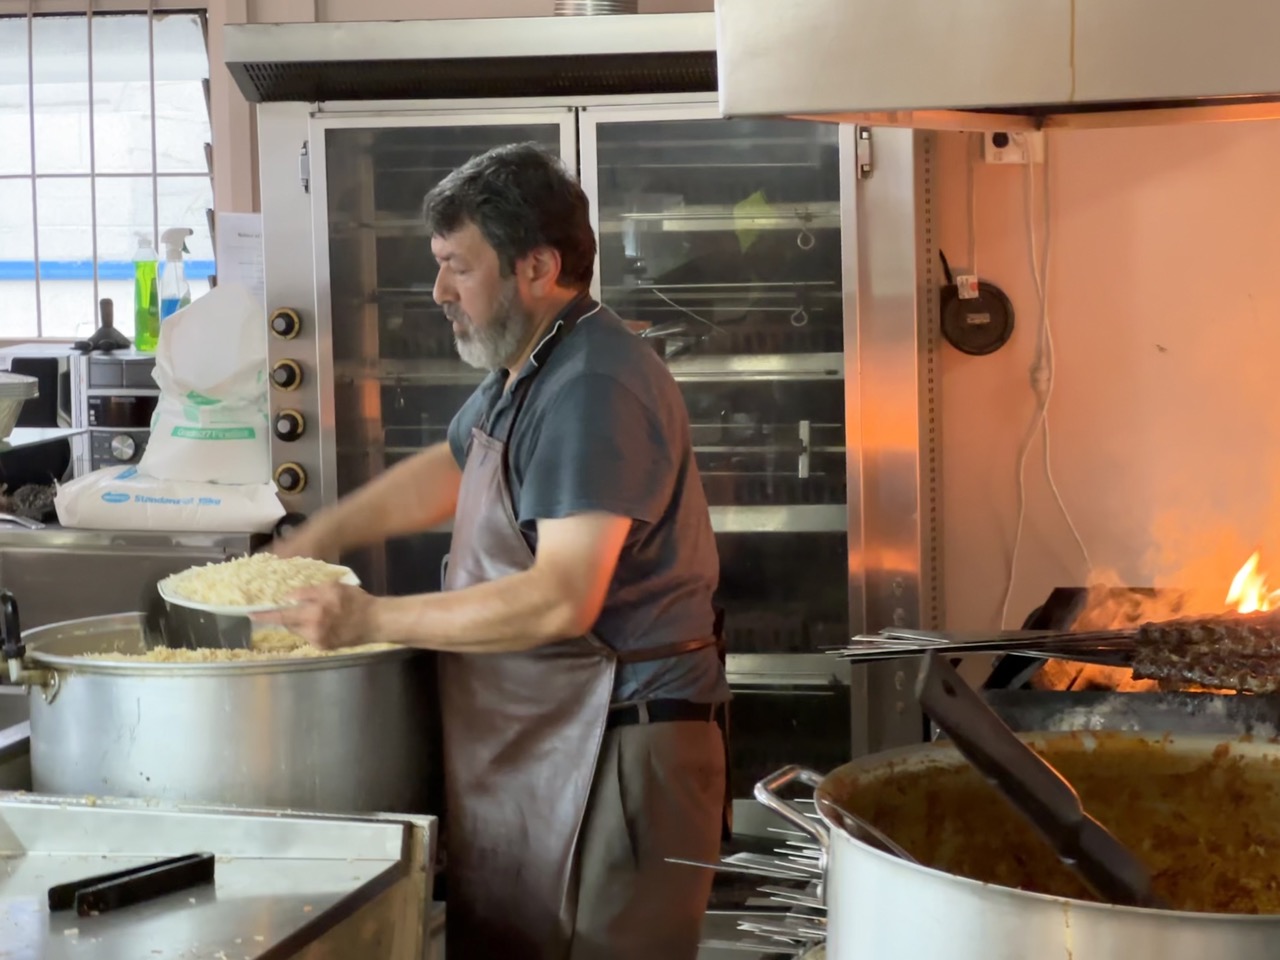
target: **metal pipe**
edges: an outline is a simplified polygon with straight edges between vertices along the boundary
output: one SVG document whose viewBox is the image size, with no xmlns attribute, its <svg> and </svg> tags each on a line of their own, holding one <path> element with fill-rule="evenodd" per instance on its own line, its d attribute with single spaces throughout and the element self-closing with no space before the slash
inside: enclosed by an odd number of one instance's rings
<svg viewBox="0 0 1280 960">
<path fill-rule="evenodd" d="M 556 0 L 554 11 L 555 16 L 593 16 L 627 14 L 638 14 L 639 0 Z"/>
<path fill-rule="evenodd" d="M 148 85 L 150 116 L 150 160 L 152 215 L 152 250 L 159 250 L 160 230 L 158 192 L 158 155 L 156 101 L 155 18 L 155 0 L 148 0 L 146 13 L 148 30 Z"/>
<path fill-rule="evenodd" d="M 36 128 L 34 64 L 35 52 L 34 38 L 35 0 L 28 0 L 27 15 L 27 94 L 32 213 L 32 234 L 36 308 L 35 310 L 37 339 L 43 337 L 43 314 L 41 280 L 39 197 L 37 174 Z"/>
<path fill-rule="evenodd" d="M 96 147 L 94 65 L 94 7 L 93 0 L 89 0 L 86 10 L 87 50 L 87 79 L 89 162 L 90 211 L 90 235 L 93 294 L 93 303 L 97 305 L 100 301 L 100 287 L 99 250 L 97 232 L 98 224 L 96 172 Z"/>
</svg>

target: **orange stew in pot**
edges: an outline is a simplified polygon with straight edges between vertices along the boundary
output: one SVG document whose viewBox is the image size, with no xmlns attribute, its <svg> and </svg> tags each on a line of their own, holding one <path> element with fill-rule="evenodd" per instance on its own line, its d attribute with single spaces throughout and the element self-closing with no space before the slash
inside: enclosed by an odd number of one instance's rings
<svg viewBox="0 0 1280 960">
<path fill-rule="evenodd" d="M 1166 743 L 1126 735 L 1067 735 L 1044 743 L 1037 750 L 1074 785 L 1088 811 L 1135 851 L 1153 873 L 1153 886 L 1177 910 L 1249 914 L 1280 914 L 1280 751 L 1232 751 L 1230 743 L 1197 755 L 1166 749 Z M 1061 864 L 1049 846 L 974 769 L 967 765 L 905 768 L 829 778 L 829 796 L 851 812 L 875 824 L 925 865 L 976 880 L 1034 892 L 1085 900 L 1098 900 L 1070 869 Z"/>
</svg>

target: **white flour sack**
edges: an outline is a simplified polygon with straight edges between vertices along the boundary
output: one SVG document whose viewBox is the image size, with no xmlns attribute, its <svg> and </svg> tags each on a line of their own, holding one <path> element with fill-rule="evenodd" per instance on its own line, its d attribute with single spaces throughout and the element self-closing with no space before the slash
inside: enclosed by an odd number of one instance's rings
<svg viewBox="0 0 1280 960">
<path fill-rule="evenodd" d="M 266 404 L 267 388 L 267 326 L 263 304 L 245 288 L 236 283 L 216 286 L 206 294 L 164 320 L 161 325 L 153 377 L 163 394 L 184 402 L 208 405 L 217 402 L 240 404 Z"/>
<path fill-rule="evenodd" d="M 73 528 L 119 530 L 197 530 L 215 532 L 269 532 L 285 512 L 271 483 L 238 486 L 161 480 L 141 474 L 136 468 L 116 466 L 99 470 L 59 486 L 55 500 L 55 507 L 60 525 Z"/>
<path fill-rule="evenodd" d="M 203 406 L 180 402 L 162 393 L 153 414 L 148 442 L 138 465 L 141 472 L 163 480 L 208 482 L 227 485 L 267 483 L 271 478 L 268 414 L 256 405 L 222 404 Z"/>
<path fill-rule="evenodd" d="M 221 285 L 163 321 L 158 342 L 154 378 L 162 391 L 151 421 L 151 434 L 139 465 L 139 471 L 162 480 L 211 482 L 221 484 L 261 484 L 271 480 L 269 421 L 266 376 L 266 325 L 262 304 L 240 285 Z"/>
</svg>

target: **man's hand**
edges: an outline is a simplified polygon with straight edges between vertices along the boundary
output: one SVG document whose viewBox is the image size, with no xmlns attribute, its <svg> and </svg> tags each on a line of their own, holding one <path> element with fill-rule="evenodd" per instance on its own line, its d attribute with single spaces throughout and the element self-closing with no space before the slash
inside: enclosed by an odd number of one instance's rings
<svg viewBox="0 0 1280 960">
<path fill-rule="evenodd" d="M 300 590 L 289 598 L 296 605 L 254 616 L 256 622 L 277 625 L 301 637 L 313 646 L 323 650 L 333 650 L 377 641 L 374 612 L 379 600 L 357 587 L 341 584 L 327 584 Z"/>
</svg>

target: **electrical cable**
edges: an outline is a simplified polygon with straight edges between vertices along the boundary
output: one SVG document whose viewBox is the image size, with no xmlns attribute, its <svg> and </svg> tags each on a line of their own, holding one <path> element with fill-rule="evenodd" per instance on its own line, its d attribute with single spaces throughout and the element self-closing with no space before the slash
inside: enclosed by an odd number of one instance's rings
<svg viewBox="0 0 1280 960">
<path fill-rule="evenodd" d="M 982 148 L 982 134 L 970 135 L 966 153 L 967 161 L 966 166 L 968 213 L 968 259 L 967 272 L 976 278 L 978 276 L 976 214 L 977 208 L 977 195 L 975 169 L 976 165 L 975 153 Z"/>
<path fill-rule="evenodd" d="M 1038 250 L 1034 210 L 1035 178 L 1030 145 L 1026 143 L 1027 159 L 1024 181 L 1026 223 L 1031 270 L 1040 310 L 1040 326 L 1035 358 L 1031 372 L 1032 389 L 1038 401 L 1036 410 L 1019 450 L 1018 463 L 1018 509 L 1013 548 L 1010 558 L 1008 579 L 1001 607 L 1000 626 L 1004 629 L 1008 621 L 1008 610 L 1016 580 L 1017 562 L 1024 532 L 1026 508 L 1026 464 L 1037 434 L 1043 434 L 1043 465 L 1048 486 L 1085 562 L 1087 570 L 1092 568 L 1092 561 L 1083 540 L 1066 507 L 1052 472 L 1050 433 L 1048 415 L 1054 387 L 1056 358 L 1049 309 L 1048 288 L 1051 260 L 1052 221 L 1049 142 L 1046 136 L 1042 190 L 1043 245 Z"/>
</svg>

